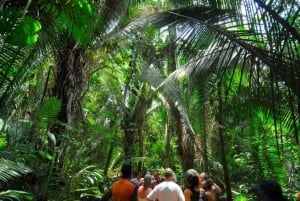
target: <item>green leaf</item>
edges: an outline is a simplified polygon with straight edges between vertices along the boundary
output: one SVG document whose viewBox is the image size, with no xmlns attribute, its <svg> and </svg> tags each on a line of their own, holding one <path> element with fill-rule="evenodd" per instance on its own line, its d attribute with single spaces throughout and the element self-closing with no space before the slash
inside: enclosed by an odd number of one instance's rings
<svg viewBox="0 0 300 201">
<path fill-rule="evenodd" d="M 7 146 L 8 143 L 7 138 L 7 134 L 4 132 L 0 132 L 0 149 L 1 149 Z"/>
<path fill-rule="evenodd" d="M 56 138 L 54 134 L 50 132 L 47 133 L 47 134 L 54 146 L 55 144 L 56 146 Z"/>
<path fill-rule="evenodd" d="M 56 118 L 60 111 L 61 107 L 61 101 L 58 99 L 54 97 L 51 97 L 44 101 L 44 103 L 37 108 L 36 117 L 37 127 L 41 129 L 45 128 L 56 120 Z"/>
<path fill-rule="evenodd" d="M 24 47 L 34 45 L 38 40 L 38 33 L 41 29 L 41 24 L 36 20 L 29 16 L 25 16 L 22 21 L 18 24 L 16 26 L 14 30 L 13 29 L 10 35 L 7 39 L 7 42 L 13 45 L 18 46 Z"/>
<path fill-rule="evenodd" d="M 42 157 L 46 159 L 51 160 L 53 159 L 53 156 L 46 152 L 42 151 L 38 151 L 38 152 Z"/>
</svg>

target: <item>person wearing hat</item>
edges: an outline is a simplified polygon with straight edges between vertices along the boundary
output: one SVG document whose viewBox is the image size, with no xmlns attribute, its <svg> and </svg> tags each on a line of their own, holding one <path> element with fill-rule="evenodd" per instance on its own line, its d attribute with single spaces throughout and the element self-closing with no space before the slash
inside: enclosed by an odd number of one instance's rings
<svg viewBox="0 0 300 201">
<path fill-rule="evenodd" d="M 124 163 L 121 168 L 121 177 L 119 180 L 112 184 L 111 188 L 102 196 L 100 200 L 103 201 L 107 201 L 111 199 L 111 198 L 115 201 L 137 201 L 137 189 L 138 187 L 130 181 L 132 170 L 131 164 L 127 163 Z"/>
<path fill-rule="evenodd" d="M 160 201 L 185 201 L 184 195 L 182 190 L 180 186 L 175 182 L 175 173 L 170 168 L 166 168 L 163 175 L 164 175 L 164 181 L 155 186 L 153 190 L 148 194 L 147 199 L 151 201 L 159 200 Z"/>
</svg>

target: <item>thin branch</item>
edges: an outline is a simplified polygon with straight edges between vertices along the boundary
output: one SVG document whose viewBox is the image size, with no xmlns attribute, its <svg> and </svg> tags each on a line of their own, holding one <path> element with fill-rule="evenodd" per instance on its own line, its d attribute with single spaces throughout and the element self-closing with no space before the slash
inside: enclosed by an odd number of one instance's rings
<svg viewBox="0 0 300 201">
<path fill-rule="evenodd" d="M 21 21 L 25 16 L 32 1 L 33 0 L 28 0 L 25 7 L 23 11 L 23 13 L 21 17 Z"/>
</svg>

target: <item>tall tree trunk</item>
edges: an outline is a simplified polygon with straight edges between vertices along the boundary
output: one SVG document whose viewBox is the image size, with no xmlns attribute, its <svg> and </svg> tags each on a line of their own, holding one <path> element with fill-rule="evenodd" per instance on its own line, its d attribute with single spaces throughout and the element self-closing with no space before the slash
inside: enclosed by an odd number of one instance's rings
<svg viewBox="0 0 300 201">
<path fill-rule="evenodd" d="M 189 127 L 184 126 L 183 129 L 184 136 L 183 141 L 183 154 L 184 160 L 182 164 L 183 164 L 182 169 L 183 167 L 183 171 L 185 171 L 189 169 L 194 167 L 195 151 L 195 139 L 191 138 L 193 137 L 190 137 L 194 135 L 193 131 L 188 128 Z"/>
<path fill-rule="evenodd" d="M 124 125 L 124 137 L 125 145 L 124 149 L 125 155 L 126 158 L 130 158 L 134 156 L 134 149 L 135 139 L 139 139 L 141 136 L 143 139 L 144 127 L 143 129 L 144 126 L 146 115 L 147 110 L 150 102 L 146 94 L 148 85 L 144 84 L 140 87 L 140 92 L 138 97 L 136 97 L 137 101 L 135 107 L 131 108 L 131 112 L 125 116 Z"/>
<path fill-rule="evenodd" d="M 53 90 L 53 94 L 62 101 L 62 106 L 59 118 L 62 122 L 68 124 L 73 123 L 75 119 L 79 119 L 82 117 L 80 103 L 83 94 L 83 90 L 85 86 L 86 82 L 86 67 L 84 59 L 84 55 L 85 51 L 72 39 L 70 39 L 67 44 L 65 48 L 60 52 L 55 55 L 56 68 L 55 77 L 55 84 Z"/>
<path fill-rule="evenodd" d="M 62 47 L 61 51 L 55 54 L 55 62 L 56 66 L 55 77 L 55 81 L 53 89 L 53 95 L 62 101 L 62 107 L 58 119 L 62 124 L 68 125 L 79 120 L 82 116 L 80 103 L 85 86 L 86 82 L 86 72 L 87 74 L 86 66 L 84 60 L 84 56 L 85 50 L 80 47 L 73 39 L 67 39 L 66 47 Z M 61 146 L 62 151 L 59 157 L 59 165 L 61 169 L 63 166 L 63 160 L 65 150 L 66 152 L 67 141 L 63 146 L 61 135 L 66 131 L 67 127 L 56 124 L 57 125 L 52 126 L 51 131 L 55 134 L 57 141 L 57 146 Z"/>
<path fill-rule="evenodd" d="M 220 142 L 220 150 L 222 161 L 224 177 L 226 189 L 227 199 L 227 201 L 231 201 L 233 200 L 232 198 L 230 181 L 229 176 L 228 165 L 226 157 L 225 143 L 224 139 L 223 128 L 223 118 L 222 120 L 223 112 L 222 91 L 221 88 L 221 81 L 219 81 L 217 90 L 218 102 L 218 113 L 217 117 L 218 125 L 219 138 Z"/>
<path fill-rule="evenodd" d="M 144 129 L 142 129 L 140 128 L 138 133 L 139 149 L 139 157 L 143 157 L 144 155 Z M 139 161 L 137 169 L 140 173 L 142 170 L 142 161 Z"/>
<path fill-rule="evenodd" d="M 131 159 L 133 157 L 134 153 L 134 147 L 135 135 L 136 135 L 134 130 L 136 129 L 135 127 L 131 127 L 127 126 L 129 127 L 125 126 L 127 127 L 123 129 L 124 131 L 124 149 L 125 159 Z"/>
<path fill-rule="evenodd" d="M 165 139 L 166 143 L 165 160 L 165 167 L 170 167 L 171 148 L 171 140 L 173 131 L 174 123 L 173 119 L 169 111 L 167 111 L 167 113 L 166 117 L 167 117 L 165 129 Z"/>
<path fill-rule="evenodd" d="M 204 170 L 205 172 L 209 172 L 208 153 L 207 133 L 206 122 L 207 118 L 206 115 L 207 113 L 205 105 L 206 99 L 205 88 L 203 85 L 200 89 L 200 93 L 201 93 L 203 98 L 202 99 L 201 120 L 202 118 L 202 133 L 200 137 L 201 140 L 202 154 L 203 159 L 204 163 Z"/>
<path fill-rule="evenodd" d="M 186 123 L 184 119 L 182 117 L 179 110 L 175 105 L 174 101 L 170 101 L 170 110 L 171 110 L 175 120 L 176 134 L 177 132 L 178 140 L 177 144 L 178 146 L 178 151 L 180 158 L 183 171 L 185 171 L 188 169 L 193 167 L 193 163 L 195 158 L 195 146 L 194 141 L 191 137 L 195 134 L 190 129 L 188 126 L 184 125 Z M 168 47 L 167 51 L 168 61 L 168 69 L 169 73 L 170 73 L 176 70 L 176 48 L 175 44 L 171 42 Z M 170 39 L 171 37 L 170 41 L 172 41 L 176 38 L 175 35 L 176 32 L 174 28 L 170 29 L 169 28 Z"/>
<path fill-rule="evenodd" d="M 114 147 L 115 145 L 112 143 L 111 142 L 109 149 L 108 156 L 107 156 L 103 172 L 104 175 L 107 175 L 108 169 L 109 168 L 109 164 L 112 158 Z"/>
<path fill-rule="evenodd" d="M 194 134 L 185 124 L 184 120 L 183 120 L 179 110 L 178 109 L 178 108 L 173 105 L 172 104 L 171 109 L 173 115 L 175 127 L 178 140 L 177 142 L 178 148 L 177 146 L 178 155 L 179 155 L 183 171 L 185 172 L 187 170 L 191 168 L 193 168 L 194 164 L 193 164 L 195 156 L 195 141 L 192 137 Z"/>
</svg>

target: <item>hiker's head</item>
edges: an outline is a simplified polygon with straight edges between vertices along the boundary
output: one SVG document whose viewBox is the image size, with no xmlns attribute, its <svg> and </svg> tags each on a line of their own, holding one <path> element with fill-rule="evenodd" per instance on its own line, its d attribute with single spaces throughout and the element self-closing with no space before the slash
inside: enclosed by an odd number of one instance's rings
<svg viewBox="0 0 300 201">
<path fill-rule="evenodd" d="M 123 178 L 130 178 L 132 173 L 132 167 L 130 163 L 124 163 L 121 168 L 122 179 Z"/>
<path fill-rule="evenodd" d="M 208 175 L 204 172 L 203 172 L 199 174 L 199 179 L 201 184 L 205 179 L 208 179 Z"/>
<path fill-rule="evenodd" d="M 259 188 L 254 188 L 250 191 L 253 192 L 260 200 L 265 201 L 286 201 L 286 198 L 283 196 L 281 187 L 280 186 L 278 182 L 270 180 L 265 180 L 260 183 Z"/>
<path fill-rule="evenodd" d="M 147 188 L 152 187 L 152 186 L 155 182 L 154 176 L 149 174 L 147 174 L 146 176 L 145 174 L 144 181 L 144 188 Z"/>
<path fill-rule="evenodd" d="M 163 175 L 165 179 L 166 180 L 171 181 L 175 181 L 176 179 L 176 178 L 175 174 L 171 168 L 166 168 L 164 171 Z"/>
<path fill-rule="evenodd" d="M 188 169 L 184 175 L 185 181 L 185 185 L 190 188 L 194 188 L 194 187 L 199 185 L 199 176 L 197 171 L 193 169 L 189 169 L 189 171 Z"/>
</svg>

